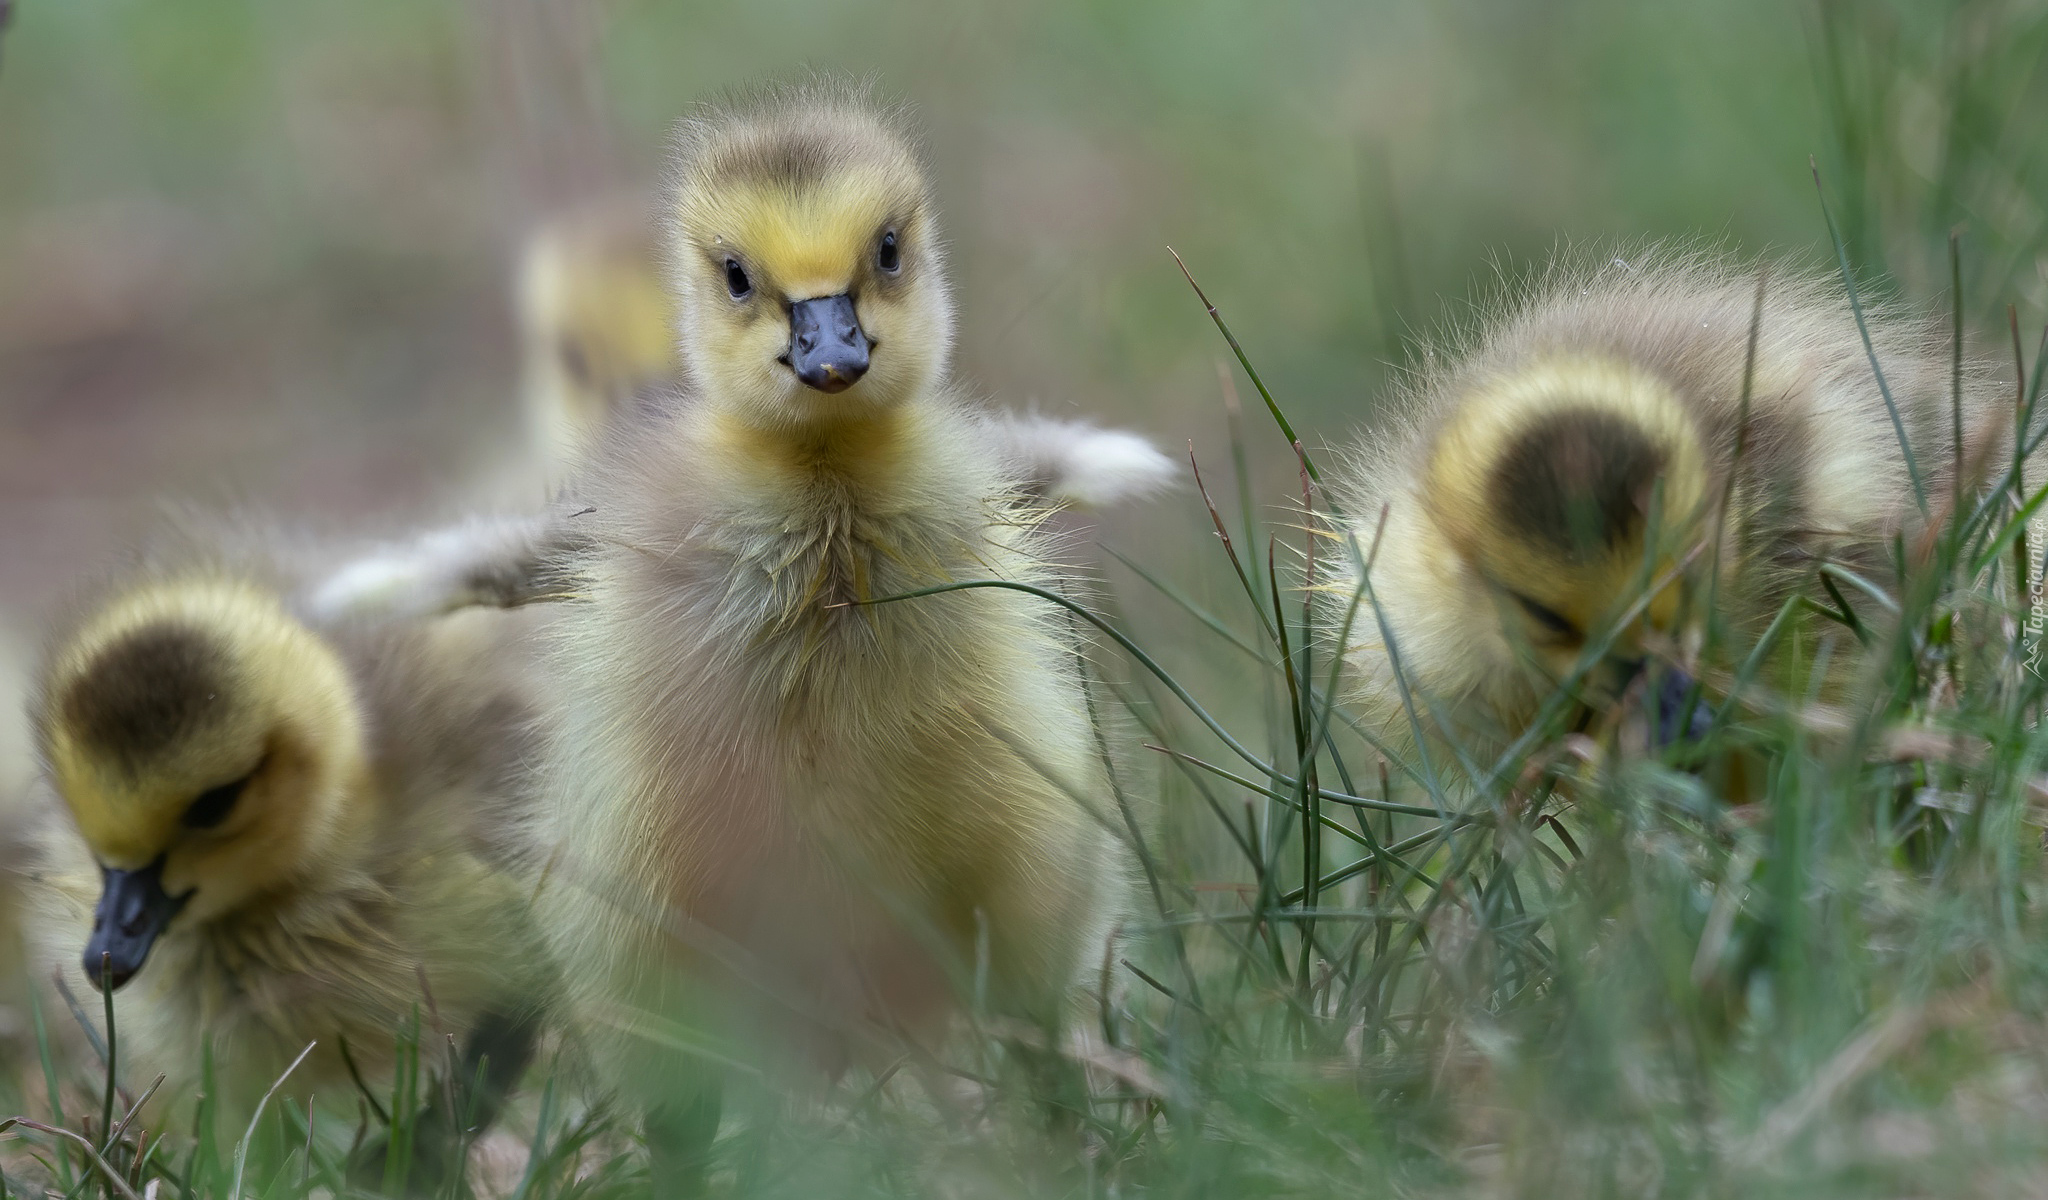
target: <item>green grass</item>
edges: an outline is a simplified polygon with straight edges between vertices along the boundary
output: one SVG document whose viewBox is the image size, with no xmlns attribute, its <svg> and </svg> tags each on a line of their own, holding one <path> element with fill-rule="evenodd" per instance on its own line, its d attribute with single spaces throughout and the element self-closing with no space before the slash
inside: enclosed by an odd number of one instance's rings
<svg viewBox="0 0 2048 1200">
<path fill-rule="evenodd" d="M 1943 535 L 1893 581 L 1821 577 L 1768 643 L 1746 644 L 1719 627 L 1705 654 L 1753 681 L 1697 744 L 1650 757 L 1596 745 L 1597 768 L 1565 752 L 1567 696 L 1499 763 L 1404 761 L 1369 744 L 1332 697 L 1336 667 L 1295 583 L 1310 550 L 1297 515 L 1266 521 L 1253 464 L 1300 474 L 1299 502 L 1326 516 L 1312 448 L 1350 435 L 1347 414 L 1325 396 L 1301 403 L 1330 424 L 1290 423 L 1287 389 L 1260 379 L 1254 273 L 1155 320 L 1203 327 L 1205 306 L 1273 424 L 1230 410 L 1228 452 L 1199 458 L 1206 488 L 1179 499 L 1211 548 L 1118 556 L 1132 572 L 1120 595 L 1061 601 L 1095 637 L 1093 688 L 1106 738 L 1157 747 L 1115 758 L 1143 884 L 1129 942 L 1098 974 L 1080 1048 L 1052 1070 L 1027 1040 L 981 1027 L 947 1049 L 945 1061 L 855 1070 L 815 1094 L 733 1083 L 713 1190 L 742 1197 L 876 1196 L 1229 1197 L 1266 1195 L 1848 1197 L 2025 1195 L 2048 1171 L 2048 737 L 2027 623 L 2026 519 L 2040 510 L 2048 471 L 2026 466 L 2045 369 L 2005 304 L 2038 305 L 2044 202 L 2043 16 L 1988 0 L 1814 8 L 1810 44 L 1830 137 L 1817 157 L 1830 208 L 1810 211 L 1849 287 L 1950 294 L 1972 348 L 2014 342 L 2021 449 L 1972 495 L 1927 497 Z M 129 1120 L 150 1084 L 106 1069 L 119 1036 L 66 1053 L 72 1013 L 37 1011 L 20 1076 L 0 1081 L 0 1106 L 36 1115 L 0 1134 L 0 1192 L 33 1195 L 281 1200 L 397 1191 L 423 1100 L 441 1093 L 444 1063 L 407 1029 L 396 1083 L 315 1106 L 273 1100 L 250 1129 L 224 1129 L 206 1093 L 154 1098 L 154 1129 Z M 611 1200 L 648 1188 L 632 1121 L 587 1096 L 560 1046 L 483 1149 L 479 1181 L 523 1200 Z M 1396 213 L 1382 151 L 1364 153 L 1368 268 L 1344 310 L 1391 347 L 1421 291 L 1445 283 L 1403 257 L 1445 253 L 1416 205 Z M 1842 734 L 1809 732 L 1806 683 L 1844 654 L 1867 662 Z M 1770 765 L 1746 804 L 1731 805 L 1699 767 L 1736 756 Z M 1241 97 L 1178 96 L 1201 124 Z M 1336 608 L 1339 623 L 1375 620 L 1364 594 Z M 385 1146 L 379 1174 L 350 1173 L 364 1146 Z M 1371 546 L 1324 541 L 1314 556 L 1371 555 Z M 247 85 L 243 60 L 216 87 Z"/>
</svg>

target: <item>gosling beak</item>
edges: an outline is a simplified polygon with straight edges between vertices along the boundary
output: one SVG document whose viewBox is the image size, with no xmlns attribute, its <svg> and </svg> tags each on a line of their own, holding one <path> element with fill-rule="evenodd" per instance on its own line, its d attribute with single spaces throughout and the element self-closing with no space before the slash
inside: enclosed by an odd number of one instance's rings
<svg viewBox="0 0 2048 1200">
<path fill-rule="evenodd" d="M 163 856 L 144 868 L 132 871 L 103 868 L 103 892 L 96 910 L 93 931 L 84 955 L 85 972 L 95 987 L 120 988 L 141 968 L 158 936 L 190 898 L 192 892 L 175 898 L 167 894 L 162 885 Z M 101 981 L 103 961 L 109 977 Z"/>
<path fill-rule="evenodd" d="M 842 392 L 861 378 L 868 371 L 871 342 L 861 328 L 851 296 L 843 294 L 793 303 L 790 314 L 791 339 L 786 360 L 803 384 L 827 394 Z"/>
<path fill-rule="evenodd" d="M 1653 686 L 1655 743 L 1660 749 L 1685 741 L 1697 741 L 1705 737 L 1712 724 L 1712 714 L 1703 696 L 1695 699 L 1688 714 L 1686 710 L 1688 696 L 1694 689 L 1695 681 L 1688 673 L 1676 667 L 1666 666 Z"/>
</svg>

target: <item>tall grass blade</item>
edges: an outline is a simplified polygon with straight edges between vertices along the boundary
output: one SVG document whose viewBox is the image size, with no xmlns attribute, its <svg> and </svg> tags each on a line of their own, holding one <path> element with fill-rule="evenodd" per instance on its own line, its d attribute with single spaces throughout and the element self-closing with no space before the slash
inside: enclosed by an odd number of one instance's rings
<svg viewBox="0 0 2048 1200">
<path fill-rule="evenodd" d="M 1288 442 L 1299 443 L 1299 437 L 1214 305 L 1193 278 L 1184 261 L 1172 248 L 1168 246 L 1168 252 L 1173 257 L 1214 323 L 1258 392 Z M 1312 479 L 1321 482 L 1321 476 L 1313 461 L 1304 459 L 1305 465 Z"/>
<path fill-rule="evenodd" d="M 236 1149 L 232 1181 L 229 1192 L 229 1200 L 240 1200 L 244 1195 L 243 1185 L 248 1155 L 265 1110 L 280 1088 L 312 1052 L 318 1042 L 309 1042 L 279 1077 L 271 1084 L 257 1104 L 243 1137 Z"/>
<path fill-rule="evenodd" d="M 1826 199 L 1817 166 L 1810 162 L 1814 182 L 1832 242 L 1836 250 L 1840 271 L 1860 336 L 1899 444 L 1918 507 L 1924 517 L 1929 512 L 1925 486 L 1900 412 L 1877 357 L 1857 290 L 1846 248 Z"/>
</svg>

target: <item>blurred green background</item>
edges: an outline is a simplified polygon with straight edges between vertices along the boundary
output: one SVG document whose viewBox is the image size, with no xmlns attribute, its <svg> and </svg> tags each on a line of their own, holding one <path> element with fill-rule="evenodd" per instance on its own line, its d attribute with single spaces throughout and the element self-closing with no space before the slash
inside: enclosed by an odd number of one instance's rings
<svg viewBox="0 0 2048 1200">
<path fill-rule="evenodd" d="M 928 130 L 964 317 L 959 360 L 970 382 L 996 399 L 1138 426 L 1178 453 L 1191 438 L 1229 483 L 1216 362 L 1224 349 L 1165 251 L 1186 256 L 1313 445 L 1342 440 L 1366 422 L 1408 335 L 1458 317 L 1559 247 L 1676 236 L 1825 263 L 1826 237 L 1807 162 L 1817 156 L 1859 262 L 1894 273 L 1909 298 L 1938 302 L 1948 227 L 1967 222 L 1971 306 L 1994 333 L 2010 300 L 2032 326 L 2043 318 L 2047 3 L 1965 0 L 1832 5 L 1781 0 L 1221 3 L 1216 0 L 1046 0 L 1026 4 L 481 0 L 22 0 L 0 52 L 0 608 L 19 644 L 86 569 L 148 523 L 157 496 L 264 505 L 313 524 L 391 523 L 473 502 L 530 504 L 493 466 L 520 444 L 509 284 L 521 235 L 565 204 L 656 180 L 669 124 L 693 102 L 730 85 L 812 69 L 865 74 L 918 106 Z M 1103 535 L 1210 595 L 1205 517 L 1188 496 L 1107 518 Z M 1295 490 L 1284 448 L 1254 413 L 1260 497 L 1278 508 Z"/>
</svg>

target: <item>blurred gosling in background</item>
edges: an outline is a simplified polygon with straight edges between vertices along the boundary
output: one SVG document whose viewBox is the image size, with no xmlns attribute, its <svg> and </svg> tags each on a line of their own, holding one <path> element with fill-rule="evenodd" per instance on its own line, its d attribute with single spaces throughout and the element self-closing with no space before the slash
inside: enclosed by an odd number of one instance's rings
<svg viewBox="0 0 2048 1200">
<path fill-rule="evenodd" d="M 1402 415 L 1349 458 L 1337 489 L 1362 556 L 1374 556 L 1368 597 L 1358 606 L 1347 647 L 1349 695 L 1376 734 L 1406 754 L 1417 746 L 1395 677 L 1396 657 L 1440 771 L 1452 743 L 1480 752 L 1481 767 L 1526 727 L 1591 646 L 1606 647 L 1579 689 L 1583 700 L 1601 709 L 1641 678 L 1659 740 L 1697 731 L 1707 709 L 1695 705 L 1687 730 L 1679 728 L 1712 598 L 1741 655 L 1793 593 L 1822 594 L 1818 571 L 1830 563 L 1888 587 L 1896 581 L 1890 544 L 1925 529 L 1899 441 L 1839 280 L 1770 274 L 1765 281 L 1745 434 L 1741 404 L 1759 268 L 1666 251 L 1589 267 L 1559 266 L 1526 297 L 1486 324 L 1465 353 L 1438 353 L 1405 390 Z M 1870 334 L 1910 438 L 1935 520 L 1948 513 L 1954 485 L 1949 332 L 1939 323 L 1874 312 Z M 1981 470 L 2001 436 L 1989 418 L 1989 375 L 1972 367 L 1963 376 L 1967 471 Z M 1839 631 L 1831 696 L 1854 671 L 1853 639 Z M 1359 583 L 1347 568 L 1329 588 L 1339 622 Z M 1867 622 L 1879 608 L 1845 585 Z"/>
<path fill-rule="evenodd" d="M 52 641 L 31 713 L 47 780 L 72 820 L 55 841 L 40 940 L 45 964 L 94 989 L 104 979 L 116 992 L 124 1074 L 133 1083 L 166 1072 L 168 1098 L 192 1094 L 209 1042 L 227 1111 L 245 1110 L 310 1042 L 319 1046 L 291 1078 L 287 1093 L 349 1103 L 355 1089 L 342 1044 L 372 1081 L 390 1076 L 396 1034 L 423 1012 L 423 1064 L 438 1063 L 439 1028 L 464 1041 L 456 1086 L 483 1122 L 526 1064 L 552 976 L 528 907 L 530 886 L 517 853 L 529 681 L 506 643 L 519 614 L 480 612 L 429 621 L 355 621 L 309 626 L 268 563 L 205 555 L 147 568 L 97 597 Z M 430 1163 L 437 1148 L 423 1132 L 418 1156 Z M 488 1056 L 482 1093 L 467 1090 Z"/>
<path fill-rule="evenodd" d="M 660 272 L 654 211 L 646 201 L 611 199 L 575 208 L 535 230 L 523 247 L 517 285 L 517 305 L 522 345 L 523 388 L 534 446 L 556 482 L 565 481 L 610 428 L 675 380 L 678 368 L 672 303 Z"/>
<path fill-rule="evenodd" d="M 609 1061 L 645 1101 L 659 1187 L 693 1189 L 717 1123 L 717 1083 L 700 1060 L 658 1052 L 667 1022 L 708 1015 L 715 1029 L 754 1031 L 827 1067 L 872 1050 L 876 1030 L 935 1040 L 982 962 L 991 1006 L 1049 1030 L 1058 1025 L 1084 967 L 1096 962 L 1125 897 L 1125 859 L 1103 816 L 1114 811 L 1067 621 L 1053 605 L 1009 590 L 968 590 L 867 607 L 860 603 L 958 580 L 1052 581 L 1051 546 L 1017 496 L 1022 481 L 946 376 L 954 318 L 924 169 L 898 123 L 851 90 L 822 87 L 770 92 L 683 125 L 672 246 L 688 399 L 591 471 L 577 602 L 557 612 L 546 840 L 561 850 L 542 908 L 591 1026 L 611 1031 Z"/>
</svg>

